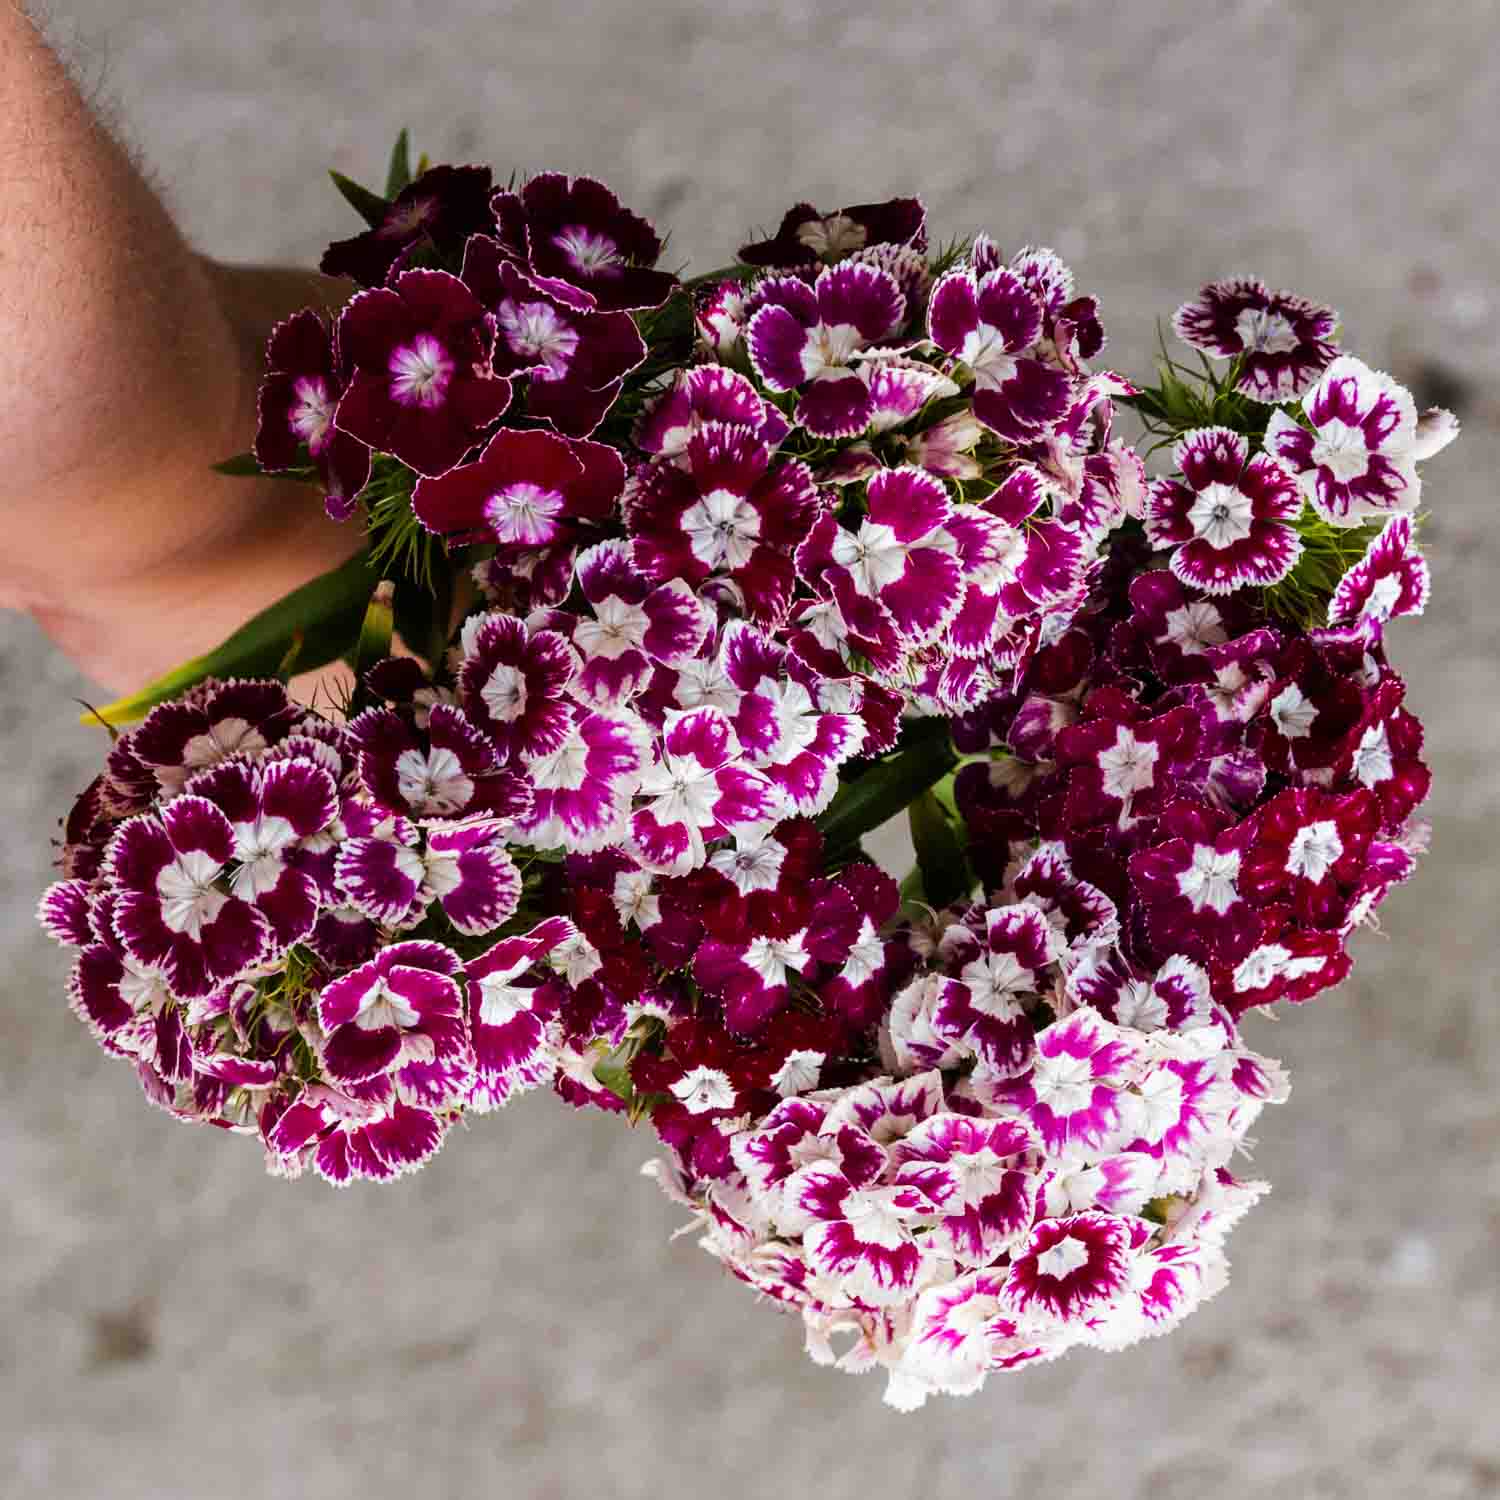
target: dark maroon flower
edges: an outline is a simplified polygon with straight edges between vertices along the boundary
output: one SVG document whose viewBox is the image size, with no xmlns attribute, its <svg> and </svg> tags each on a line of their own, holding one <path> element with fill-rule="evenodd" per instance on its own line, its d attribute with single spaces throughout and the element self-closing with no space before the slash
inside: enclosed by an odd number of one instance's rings
<svg viewBox="0 0 1500 1500">
<path fill-rule="evenodd" d="M 671 273 L 652 269 L 661 253 L 661 241 L 647 221 L 622 207 L 614 193 L 597 179 L 545 172 L 530 179 L 519 192 L 497 192 L 492 201 L 501 243 L 516 259 L 527 282 L 571 307 L 586 311 L 621 312 L 661 306 L 680 284 Z"/>
<path fill-rule="evenodd" d="M 347 276 L 367 287 L 381 287 L 398 264 L 403 266 L 421 249 L 430 248 L 446 261 L 457 262 L 469 235 L 493 227 L 489 202 L 493 185 L 489 167 L 439 165 L 429 169 L 403 189 L 389 205 L 382 223 L 357 236 L 331 244 L 322 259 L 320 269 L 329 276 Z"/>
<path fill-rule="evenodd" d="M 490 373 L 491 332 L 484 308 L 457 277 L 441 271 L 415 270 L 398 274 L 391 286 L 356 294 L 342 314 L 338 336 L 355 368 L 351 384 L 339 402 L 334 418 L 338 428 L 380 451 L 391 454 L 424 476 L 440 475 L 455 467 L 510 404 L 511 383 Z"/>
<path fill-rule="evenodd" d="M 624 376 L 641 364 L 647 352 L 633 319 L 625 312 L 597 313 L 580 310 L 536 288 L 508 258 L 503 247 L 490 237 L 476 236 L 470 240 L 464 259 L 463 280 L 495 316 L 494 370 L 500 376 L 528 375 L 527 415 L 545 420 L 570 437 L 585 437 L 597 427 L 621 391 Z"/>
<path fill-rule="evenodd" d="M 820 262 L 832 262 L 848 254 L 878 244 L 909 245 L 920 252 L 926 249 L 926 211 L 917 198 L 894 198 L 884 202 L 849 206 L 824 215 L 809 203 L 799 203 L 786 212 L 775 237 L 741 246 L 738 258 L 745 264 L 770 268 L 816 267 Z"/>
<path fill-rule="evenodd" d="M 327 512 L 333 520 L 347 520 L 370 475 L 370 450 L 364 443 L 334 427 L 335 409 L 349 381 L 351 369 L 347 355 L 339 348 L 335 327 L 327 325 L 316 311 L 305 309 L 276 325 L 266 345 L 266 372 L 258 396 L 259 423 L 254 446 L 255 459 L 262 469 L 275 472 L 297 466 L 304 446 L 323 483 Z"/>
<path fill-rule="evenodd" d="M 624 486 L 624 464 L 617 451 L 599 443 L 567 440 L 542 430 L 501 429 L 476 460 L 437 478 L 423 478 L 415 487 L 412 502 L 417 519 L 432 532 L 496 541 L 502 545 L 532 548 L 546 547 L 559 539 L 568 520 L 600 521 L 609 515 Z"/>
</svg>

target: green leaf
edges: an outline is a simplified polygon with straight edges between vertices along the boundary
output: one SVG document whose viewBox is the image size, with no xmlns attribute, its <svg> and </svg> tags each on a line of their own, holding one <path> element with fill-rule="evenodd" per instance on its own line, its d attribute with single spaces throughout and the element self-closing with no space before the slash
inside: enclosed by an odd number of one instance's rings
<svg viewBox="0 0 1500 1500">
<path fill-rule="evenodd" d="M 387 200 L 335 170 L 330 170 L 330 177 L 345 199 L 361 216 L 371 228 L 378 228 L 383 224 L 389 204 Z"/>
<path fill-rule="evenodd" d="M 375 579 L 362 552 L 344 564 L 297 589 L 251 619 L 213 651 L 181 664 L 138 692 L 79 720 L 86 723 L 97 717 L 114 726 L 135 722 L 158 704 L 178 696 L 207 677 L 266 677 L 278 673 L 294 648 L 297 671 L 315 670 L 356 649 Z"/>
<path fill-rule="evenodd" d="M 409 151 L 409 132 L 404 127 L 400 132 L 393 148 L 388 169 L 385 192 L 387 200 L 393 200 L 409 184 L 412 179 Z"/>
<path fill-rule="evenodd" d="M 917 796 L 945 776 L 958 761 L 944 719 L 917 720 L 908 730 L 909 743 L 890 755 L 864 768 L 856 778 L 846 782 L 825 812 L 816 819 L 831 857 L 850 851 L 864 835 L 907 809 Z"/>
<path fill-rule="evenodd" d="M 253 453 L 244 452 L 212 465 L 212 471 L 232 477 L 260 477 L 263 473 Z"/>
<path fill-rule="evenodd" d="M 362 682 L 366 672 L 378 662 L 389 657 L 394 627 L 394 607 L 395 585 L 389 580 L 382 580 L 376 587 L 367 604 L 352 664 L 357 682 Z"/>
<path fill-rule="evenodd" d="M 908 809 L 909 824 L 921 877 L 922 896 L 933 908 L 942 908 L 958 900 L 967 893 L 972 884 L 963 847 L 955 824 L 932 787 L 915 796 Z"/>
</svg>

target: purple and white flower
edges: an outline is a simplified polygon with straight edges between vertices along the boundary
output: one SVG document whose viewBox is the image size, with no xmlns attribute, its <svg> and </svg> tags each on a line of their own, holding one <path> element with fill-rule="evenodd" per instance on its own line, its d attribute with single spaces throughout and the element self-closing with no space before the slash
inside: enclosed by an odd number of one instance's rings
<svg viewBox="0 0 1500 1500">
<path fill-rule="evenodd" d="M 1264 403 L 1285 402 L 1302 394 L 1338 354 L 1332 338 L 1338 319 L 1334 310 L 1286 291 L 1272 292 L 1260 279 L 1243 277 L 1209 283 L 1196 298 L 1177 309 L 1172 326 L 1182 340 L 1216 357 L 1238 360 L 1235 388 L 1243 394 Z"/>
<path fill-rule="evenodd" d="M 1251 457 L 1246 439 L 1227 428 L 1216 427 L 1193 430 L 1178 442 L 1172 458 L 1183 479 L 1159 480 L 1150 485 L 1146 505 L 1146 532 L 1154 546 L 1171 546 L 1170 569 L 1183 583 L 1212 595 L 1225 594 L 1244 586 L 1266 587 L 1288 576 L 1303 547 L 1294 525 L 1303 501 L 1291 475 L 1273 458 L 1261 453 Z"/>
</svg>

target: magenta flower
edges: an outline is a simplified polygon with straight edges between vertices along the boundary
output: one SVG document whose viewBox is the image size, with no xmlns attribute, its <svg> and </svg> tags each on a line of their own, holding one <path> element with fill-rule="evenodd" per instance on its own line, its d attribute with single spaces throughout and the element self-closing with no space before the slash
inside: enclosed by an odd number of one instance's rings
<svg viewBox="0 0 1500 1500">
<path fill-rule="evenodd" d="M 412 1090 L 419 1096 L 407 1100 L 432 1107 L 461 1102 L 472 1078 L 472 1055 L 463 1018 L 462 995 L 455 980 L 460 962 L 449 949 L 435 942 L 403 941 L 384 947 L 374 960 L 326 984 L 317 1001 L 317 1019 L 327 1037 L 323 1049 L 323 1071 L 333 1084 L 347 1088 L 390 1073 L 402 1097 Z"/>
<path fill-rule="evenodd" d="M 625 709 L 591 710 L 569 703 L 563 734 L 552 749 L 519 752 L 518 764 L 533 790 L 533 808 L 516 819 L 517 841 L 539 849 L 565 848 L 576 853 L 593 853 L 621 841 L 626 834 L 631 800 L 640 784 L 648 753 L 649 735 L 645 724 Z"/>
<path fill-rule="evenodd" d="M 838 1285 L 844 1295 L 873 1308 L 898 1304 L 910 1297 L 918 1284 L 925 1254 L 916 1233 L 930 1228 L 941 1212 L 920 1188 L 909 1186 L 855 1186 L 838 1170 L 818 1161 L 807 1167 L 787 1186 L 786 1197 L 809 1221 L 801 1236 L 808 1264 Z"/>
<path fill-rule="evenodd" d="M 957 983 L 944 986 L 932 1010 L 929 1026 L 934 1037 L 965 1054 L 976 1054 L 986 1075 L 996 1078 L 1010 1077 L 1025 1070 L 1032 1062 L 1034 1029 L 1028 1013 L 1045 981 L 1041 976 L 1054 958 L 1054 936 L 1046 915 L 1039 907 L 1025 903 L 991 908 L 984 915 L 984 933 L 979 935 L 966 926 L 951 926 L 943 937 L 940 954 Z"/>
<path fill-rule="evenodd" d="M 316 312 L 307 308 L 276 325 L 266 345 L 266 370 L 258 394 L 258 426 L 254 446 L 256 461 L 264 471 L 281 471 L 297 466 L 303 445 L 323 484 L 327 514 L 334 520 L 347 520 L 370 475 L 370 450 L 364 443 L 334 427 L 335 409 L 351 378 L 352 366 L 337 337 L 337 324 L 330 328 Z"/>
<path fill-rule="evenodd" d="M 505 429 L 495 434 L 477 459 L 438 477 L 420 479 L 413 492 L 412 505 L 418 520 L 431 532 L 525 548 L 545 547 L 562 538 L 567 522 L 602 519 L 611 512 L 624 484 L 624 465 L 617 451 L 599 443 L 568 440 L 546 431 Z"/>
<path fill-rule="evenodd" d="M 175 994 L 186 999 L 203 997 L 258 965 L 274 943 L 269 922 L 254 903 L 232 892 L 230 881 L 237 860 L 235 831 L 227 815 L 206 798 L 183 794 L 164 806 L 158 814 L 144 814 L 123 823 L 112 841 L 106 870 L 119 894 L 113 924 L 128 954 L 136 963 L 163 976 Z"/>
<path fill-rule="evenodd" d="M 646 686 L 656 666 L 674 667 L 697 656 L 713 624 L 713 613 L 680 577 L 653 587 L 632 563 L 629 543 L 616 539 L 600 543 L 579 556 L 576 567 L 577 583 L 593 614 L 577 617 L 570 640 L 583 661 L 574 689 L 587 700 L 603 704 L 626 701 Z"/>
<path fill-rule="evenodd" d="M 789 1003 L 793 974 L 803 973 L 814 961 L 808 950 L 806 928 L 783 935 L 760 933 L 732 938 L 707 937 L 699 946 L 693 962 L 693 977 L 706 993 L 719 998 L 723 1006 L 725 1024 L 732 1032 L 754 1034 Z"/>
<path fill-rule="evenodd" d="M 644 771 L 638 790 L 645 802 L 631 817 L 631 848 L 647 868 L 669 874 L 684 874 L 706 862 L 706 843 L 733 835 L 779 816 L 782 801 L 773 783 L 746 763 L 742 749 L 728 718 L 718 709 L 706 707 L 670 716 L 659 745 L 657 763 Z"/>
<path fill-rule="evenodd" d="M 502 245 L 517 258 L 518 269 L 532 286 L 566 304 L 584 311 L 621 312 L 659 307 L 679 285 L 675 275 L 652 269 L 660 255 L 661 242 L 648 222 L 624 208 L 604 184 L 590 177 L 571 178 L 559 173 L 542 173 L 529 179 L 519 192 L 496 192 L 492 201 Z"/>
<path fill-rule="evenodd" d="M 1179 953 L 1199 961 L 1236 962 L 1252 947 L 1259 933 L 1259 914 L 1241 887 L 1241 872 L 1247 846 L 1254 833 L 1253 823 L 1234 825 L 1230 816 L 1184 805 L 1169 808 L 1158 825 L 1160 844 L 1129 856 L 1130 874 L 1152 950 L 1163 956 Z"/>
<path fill-rule="evenodd" d="M 1303 501 L 1291 476 L 1272 458 L 1262 453 L 1250 458 L 1246 439 L 1222 427 L 1197 429 L 1180 439 L 1172 455 L 1183 480 L 1158 480 L 1149 487 L 1146 510 L 1147 536 L 1156 547 L 1171 546 L 1170 569 L 1182 582 L 1211 595 L 1226 594 L 1242 586 L 1269 586 L 1288 576 L 1303 549 L 1294 525 Z"/>
<path fill-rule="evenodd" d="M 1132 1247 L 1131 1221 L 1092 1210 L 1064 1218 L 1044 1219 L 1034 1227 L 1023 1253 L 1013 1256 L 1005 1287 L 1005 1300 L 1016 1314 L 1068 1324 L 1095 1317 L 1125 1293 L 1129 1285 L 1129 1252 Z"/>
<path fill-rule="evenodd" d="M 1182 955 L 1173 955 L 1153 974 L 1134 965 L 1116 949 L 1101 950 L 1079 965 L 1068 977 L 1068 994 L 1078 1002 L 1090 1007 L 1114 1024 L 1141 1032 L 1197 1030 L 1218 1020 L 1213 1008 L 1209 977 L 1202 967 Z"/>
<path fill-rule="evenodd" d="M 748 616 L 771 629 L 783 623 L 792 604 L 796 580 L 792 552 L 816 519 L 822 503 L 808 470 L 796 461 L 772 465 L 770 449 L 748 428 L 710 423 L 688 441 L 685 468 L 661 459 L 647 467 L 627 505 L 626 522 L 632 537 L 634 562 L 648 578 L 661 583 L 677 577 L 694 586 L 715 575 L 726 575 L 739 589 Z"/>
<path fill-rule="evenodd" d="M 824 704 L 838 699 L 829 692 L 830 685 L 793 653 L 744 621 L 733 621 L 724 629 L 718 657 L 724 675 L 738 695 L 736 706 L 726 709 L 750 765 L 763 772 L 780 790 L 786 807 L 805 816 L 814 816 L 827 808 L 838 788 L 838 767 L 861 751 L 866 735 L 865 723 L 856 712 L 840 712 Z"/>
<path fill-rule="evenodd" d="M 624 312 L 602 313 L 584 311 L 534 288 L 495 240 L 477 234 L 467 245 L 461 279 L 494 315 L 495 343 L 492 364 L 497 376 L 529 376 L 525 405 L 528 416 L 546 420 L 568 437 L 585 438 L 599 425 L 621 391 L 624 377 L 643 363 L 647 351 L 632 318 Z"/>
<path fill-rule="evenodd" d="M 813 1161 L 829 1164 L 855 1187 L 869 1186 L 883 1176 L 888 1163 L 887 1152 L 863 1129 L 848 1123 L 828 1122 L 829 1103 L 801 1098 L 789 1098 L 776 1105 L 752 1130 L 734 1135 L 730 1143 L 734 1162 L 745 1175 L 757 1195 L 764 1198 L 778 1221 L 788 1227 L 798 1221 L 797 1211 L 783 1196 L 801 1168 Z"/>
<path fill-rule="evenodd" d="M 1293 474 L 1304 495 L 1322 517 L 1335 526 L 1352 526 L 1393 513 L 1411 513 L 1419 507 L 1420 485 L 1415 458 L 1417 415 L 1412 396 L 1389 376 L 1348 355 L 1334 360 L 1303 398 L 1302 406 L 1311 430 L 1280 409 L 1272 413 L 1264 446 Z"/>
<path fill-rule="evenodd" d="M 813 436 L 828 438 L 854 436 L 868 427 L 875 409 L 868 384 L 856 367 L 859 355 L 896 333 L 905 318 L 905 300 L 893 276 L 868 264 L 848 263 L 822 271 L 813 286 L 793 277 L 770 277 L 755 288 L 757 307 L 748 326 L 748 348 L 755 372 L 772 392 L 801 391 L 794 420 Z"/>
<path fill-rule="evenodd" d="M 549 1043 L 549 1021 L 555 1011 L 555 990 L 529 972 L 577 935 L 570 921 L 551 917 L 522 936 L 507 938 L 466 963 L 468 1017 L 475 1060 L 475 1080 L 468 1107 L 484 1113 L 506 1104 L 516 1093 L 550 1083 L 557 1069 L 557 1055 Z"/>
<path fill-rule="evenodd" d="M 430 1109 L 415 1106 L 399 1098 L 389 1078 L 381 1077 L 346 1091 L 319 1084 L 308 1085 L 291 1103 L 274 1097 L 263 1110 L 258 1123 L 271 1159 L 299 1167 L 306 1156 L 320 1176 L 337 1187 L 356 1180 L 391 1181 L 425 1164 L 439 1150 L 450 1123 Z"/>
<path fill-rule="evenodd" d="M 903 466 L 876 474 L 867 484 L 867 514 L 856 531 L 842 527 L 832 513 L 824 513 L 797 552 L 798 571 L 814 587 L 833 597 L 853 645 L 883 668 L 893 664 L 902 651 L 934 643 L 957 613 L 964 600 L 963 567 L 953 535 L 946 527 L 955 512 L 942 481 L 912 466 Z"/>
<path fill-rule="evenodd" d="M 934 1244 L 964 1267 L 985 1267 L 1011 1248 L 1029 1231 L 1037 1204 L 1038 1175 L 1027 1168 L 1027 1156 L 1038 1145 L 1030 1130 L 1017 1120 L 982 1120 L 963 1115 L 943 1113 L 918 1123 L 892 1150 L 896 1184 L 918 1186 L 943 1212 L 932 1232 Z"/>
<path fill-rule="evenodd" d="M 1142 1054 L 1139 1036 L 1110 1023 L 1084 1006 L 1037 1032 L 1032 1066 L 1021 1076 L 982 1086 L 982 1094 L 992 1105 L 1020 1113 L 1032 1123 L 1048 1154 L 1065 1159 L 1085 1158 L 1123 1148 L 1131 1132 L 1135 1117 L 1130 1089 Z"/>
<path fill-rule="evenodd" d="M 1235 384 L 1240 393 L 1264 403 L 1284 402 L 1302 394 L 1338 354 L 1332 336 L 1338 320 L 1334 310 L 1282 290 L 1274 293 L 1258 278 L 1237 278 L 1206 284 L 1196 299 L 1181 306 L 1173 317 L 1173 329 L 1184 341 L 1216 357 L 1242 360 Z"/>
<path fill-rule="evenodd" d="M 913 198 L 894 198 L 885 202 L 847 206 L 825 216 L 809 203 L 799 203 L 786 212 L 775 237 L 742 246 L 738 253 L 743 264 L 774 269 L 813 268 L 875 245 L 910 246 L 918 252 L 926 249 L 926 211 L 920 200 Z"/>
<path fill-rule="evenodd" d="M 348 724 L 349 732 L 359 749 L 360 776 L 377 805 L 388 813 L 418 818 L 513 817 L 529 805 L 528 789 L 513 771 L 501 769 L 495 741 L 454 707 L 440 703 L 430 711 L 425 732 L 393 709 L 368 709 Z"/>
<path fill-rule="evenodd" d="M 1178 790 L 1198 758 L 1200 734 L 1199 716 L 1190 709 L 1178 708 L 1147 718 L 1134 702 L 1104 691 L 1088 704 L 1093 718 L 1059 730 L 1052 751 L 1060 766 L 1069 768 L 1065 819 L 1072 830 L 1110 823 L 1123 830 L 1141 818 L 1156 813 Z"/>
<path fill-rule="evenodd" d="M 572 729 L 573 717 L 567 698 L 580 666 L 577 654 L 563 637 L 553 630 L 529 631 L 524 623 L 510 615 L 495 612 L 469 617 L 460 637 L 461 660 L 459 687 L 466 713 L 496 744 L 502 765 L 558 750 Z"/>
<path fill-rule="evenodd" d="M 155 707 L 132 733 L 121 739 L 111 757 L 112 769 L 129 756 L 132 776 L 138 767 L 146 767 L 167 797 L 179 792 L 192 775 L 229 758 L 259 754 L 283 740 L 305 716 L 305 711 L 290 699 L 283 684 L 273 680 L 207 680 L 182 697 Z"/>
<path fill-rule="evenodd" d="M 1363 557 L 1347 572 L 1337 586 L 1329 606 L 1329 624 L 1359 623 L 1378 628 L 1397 616 L 1422 614 L 1430 596 L 1431 582 L 1427 563 L 1414 544 L 1412 523 L 1410 517 L 1399 514 L 1389 519 L 1380 533 L 1370 543 Z"/>
<path fill-rule="evenodd" d="M 685 463 L 690 440 L 710 422 L 750 428 L 773 450 L 789 429 L 777 409 L 763 401 L 747 377 L 721 366 L 693 366 L 679 371 L 672 386 L 648 405 L 636 423 L 633 436 L 635 445 L 644 452 L 662 458 L 682 458 Z"/>
<path fill-rule="evenodd" d="M 1065 372 L 1044 365 L 1033 353 L 1042 329 L 1043 310 L 1034 294 L 1011 269 L 999 268 L 982 275 L 969 268 L 945 274 L 933 291 L 928 312 L 929 336 L 939 348 L 954 356 L 974 374 L 974 416 L 997 434 L 1014 442 L 1032 442 L 1067 413 L 1072 384 Z"/>
<path fill-rule="evenodd" d="M 1259 905 L 1287 905 L 1302 924 L 1319 929 L 1341 928 L 1356 897 L 1369 860 L 1370 845 L 1380 832 L 1381 808 L 1374 794 L 1363 788 L 1342 796 L 1308 788 L 1284 790 L 1259 810 L 1255 820 L 1255 839 L 1244 855 L 1241 882 L 1248 896 Z"/>
<path fill-rule="evenodd" d="M 336 784 L 327 770 L 306 758 L 268 760 L 259 766 L 242 760 L 226 761 L 201 773 L 188 784 L 187 793 L 215 804 L 229 820 L 234 836 L 233 858 L 238 864 L 229 882 L 231 893 L 253 905 L 266 920 L 278 951 L 283 951 L 312 932 L 320 904 L 319 884 L 298 862 L 299 851 L 319 840 L 339 814 Z"/>
<path fill-rule="evenodd" d="M 382 223 L 355 237 L 330 244 L 319 266 L 325 275 L 350 277 L 365 287 L 380 287 L 386 283 L 393 269 L 407 264 L 414 252 L 429 248 L 445 261 L 457 263 L 469 236 L 494 227 L 489 205 L 492 187 L 489 167 L 437 165 L 428 169 L 405 187 L 387 207 Z"/>
<path fill-rule="evenodd" d="M 456 466 L 511 403 L 511 383 L 490 373 L 492 336 L 483 307 L 457 277 L 441 271 L 419 270 L 398 274 L 391 286 L 359 293 L 344 307 L 337 335 L 354 368 L 353 380 L 339 401 L 334 417 L 337 428 L 378 451 L 389 453 L 423 476 L 439 476 Z"/>
<path fill-rule="evenodd" d="M 424 916 L 428 901 L 424 888 L 426 869 L 421 853 L 421 832 L 406 818 L 391 815 L 340 843 L 335 858 L 335 883 L 343 902 L 366 920 L 396 930 L 414 927 Z"/>
</svg>

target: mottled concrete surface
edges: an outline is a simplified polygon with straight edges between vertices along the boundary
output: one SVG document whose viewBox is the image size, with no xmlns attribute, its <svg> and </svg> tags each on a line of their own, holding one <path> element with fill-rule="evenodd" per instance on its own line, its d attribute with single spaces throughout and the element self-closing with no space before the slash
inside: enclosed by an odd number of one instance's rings
<svg viewBox="0 0 1500 1500">
<path fill-rule="evenodd" d="M 1293 1100 L 1265 1119 L 1255 1165 L 1277 1188 L 1236 1235 L 1234 1285 L 1176 1337 L 1117 1357 L 1084 1354 L 902 1420 L 882 1411 L 878 1380 L 854 1381 L 804 1364 L 793 1325 L 759 1309 L 687 1242 L 665 1243 L 677 1216 L 635 1172 L 649 1141 L 536 1098 L 452 1141 L 432 1167 L 392 1191 L 271 1182 L 247 1143 L 180 1127 L 145 1107 L 128 1072 L 99 1053 L 62 1006 L 63 963 L 31 930 L 53 821 L 101 749 L 71 718 L 80 681 L 26 620 L 0 620 L 0 801 L 12 853 L 1 876 L 8 956 L 0 1051 L 0 1300 L 0 1493 L 14 1497 L 562 1497 L 1022 1495 L 1379 1497 L 1500 1495 L 1499 1127 L 1495 904 L 1500 605 L 1493 477 L 1500 455 L 1496 344 L 1500 58 L 1491 3 L 994 4 L 622 0 L 544 6 L 356 0 L 55 0 L 57 21 L 200 244 L 227 257 L 309 258 L 350 220 L 321 177 L 326 164 L 369 175 L 401 122 L 432 155 L 597 172 L 674 229 L 673 252 L 704 267 L 803 194 L 826 204 L 919 189 L 939 226 L 1055 243 L 1110 310 L 1116 363 L 1144 370 L 1156 320 L 1207 277 L 1248 268 L 1336 303 L 1360 353 L 1465 410 L 1465 440 L 1428 469 L 1436 604 L 1394 647 L 1430 727 L 1435 847 L 1420 881 L 1397 895 L 1343 992 L 1254 1035 L 1294 1069 Z"/>
</svg>

